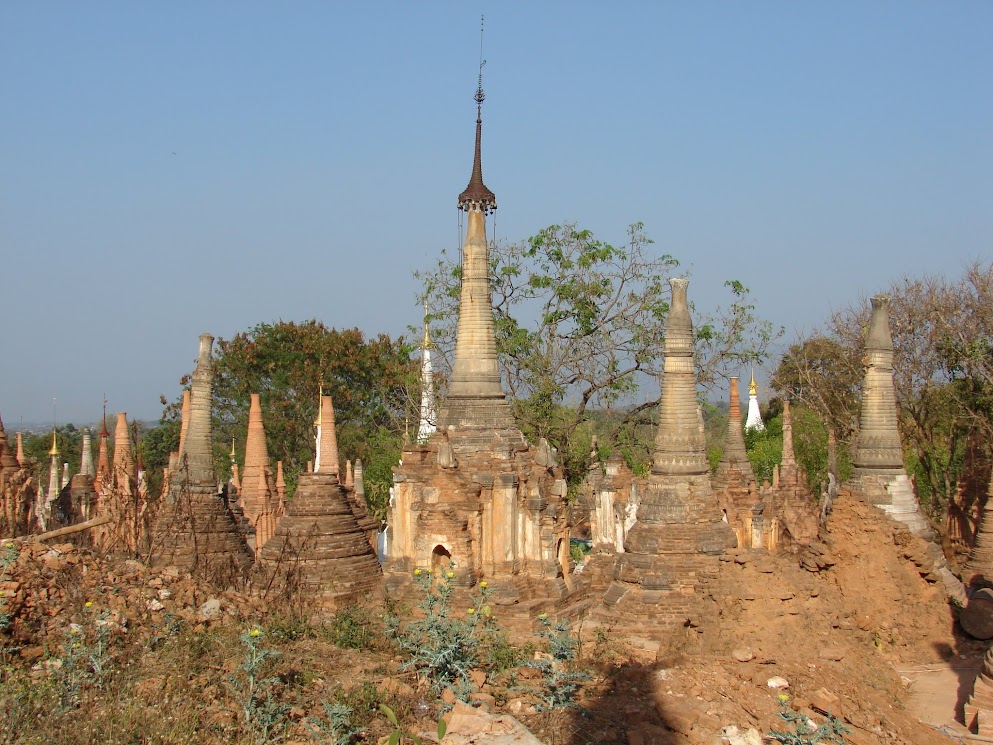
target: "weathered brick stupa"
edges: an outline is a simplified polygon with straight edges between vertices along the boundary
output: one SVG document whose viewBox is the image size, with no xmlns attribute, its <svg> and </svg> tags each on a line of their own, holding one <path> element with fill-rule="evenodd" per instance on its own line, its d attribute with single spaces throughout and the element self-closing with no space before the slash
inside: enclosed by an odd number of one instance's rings
<svg viewBox="0 0 993 745">
<path fill-rule="evenodd" d="M 767 501 L 767 513 L 772 530 L 765 544 L 770 549 L 791 549 L 808 544 L 817 539 L 819 531 L 819 507 L 806 485 L 806 474 L 796 461 L 793 444 L 792 416 L 790 402 L 787 398 L 783 403 L 782 421 L 783 443 L 781 462 L 776 468 L 773 487 Z"/>
<path fill-rule="evenodd" d="M 739 546 L 753 546 L 752 534 L 754 527 L 762 528 L 762 514 L 761 497 L 751 464 L 748 458 L 743 435 L 738 377 L 731 377 L 729 389 L 729 419 L 723 452 L 715 473 L 714 483 L 720 506 L 736 534 Z"/>
<path fill-rule="evenodd" d="M 991 473 L 986 502 L 982 504 L 973 547 L 966 562 L 962 568 L 961 577 L 964 584 L 973 589 L 985 587 L 993 588 L 993 518 L 990 514 L 990 510 L 993 506 L 993 473 Z"/>
<path fill-rule="evenodd" d="M 898 427 L 898 411 L 893 380 L 893 346 L 888 317 L 889 295 L 877 295 L 871 298 L 872 314 L 865 345 L 866 372 L 863 385 L 860 429 L 852 460 L 853 464 L 851 487 L 853 493 L 886 512 L 889 516 L 906 524 L 913 534 L 928 538 L 933 534 L 921 511 L 911 483 L 904 468 L 902 445 Z"/>
<path fill-rule="evenodd" d="M 94 484 L 95 469 L 93 459 L 91 434 L 89 428 L 84 428 L 82 434 L 82 448 L 80 469 L 78 473 L 72 476 L 70 483 L 70 502 L 71 522 L 85 521 L 94 516 L 97 504 L 97 495 Z"/>
<path fill-rule="evenodd" d="M 705 603 L 711 591 L 705 586 L 718 578 L 720 553 L 736 545 L 734 533 L 723 517 L 711 484 L 702 426 L 696 396 L 693 329 L 686 295 L 688 280 L 684 278 L 671 278 L 672 300 L 666 324 L 664 372 L 662 383 L 659 424 L 651 473 L 640 493 L 636 524 L 628 532 L 624 548 L 617 561 L 614 579 L 592 616 L 594 621 L 610 624 L 647 648 L 655 649 L 676 626 L 697 626 L 704 615 L 716 614 L 715 602 Z"/>
<path fill-rule="evenodd" d="M 109 439 L 110 435 L 107 428 L 106 413 L 106 400 L 104 403 L 101 427 L 99 434 L 99 443 L 97 464 L 97 468 L 95 478 L 95 482 L 98 487 L 113 480 L 113 472 L 111 468 L 109 454 Z"/>
<path fill-rule="evenodd" d="M 245 449 L 245 463 L 241 478 L 241 487 L 238 503 L 250 525 L 254 528 L 263 509 L 267 491 L 262 489 L 263 481 L 260 480 L 260 473 L 265 474 L 270 468 L 270 463 L 259 394 L 253 392 L 250 396 L 250 406 Z"/>
<path fill-rule="evenodd" d="M 37 526 L 36 510 L 38 499 L 38 488 L 33 473 L 32 465 L 24 453 L 21 433 L 17 433 L 16 452 L 10 445 L 1 419 L 0 421 L 0 537 L 13 537 L 33 532 Z"/>
<path fill-rule="evenodd" d="M 486 577 L 498 602 L 507 605 L 536 598 L 563 597 L 567 592 L 569 529 L 565 499 L 566 487 L 552 449 L 544 441 L 536 448 L 530 447 L 516 424 L 502 386 L 496 351 L 488 271 L 488 247 L 485 218 L 496 206 L 495 195 L 482 182 L 481 151 L 481 106 L 484 99 L 481 76 L 476 95 L 477 113 L 474 161 L 470 182 L 457 201 L 468 217 L 462 256 L 462 283 L 454 365 L 447 399 L 439 408 L 439 431 L 422 443 L 405 443 L 400 466 L 394 469 L 394 487 L 388 514 L 385 565 L 388 587 L 401 592 L 409 583 L 411 570 L 439 568 L 454 572 L 456 585 L 467 587 Z"/>
<path fill-rule="evenodd" d="M 192 378 L 189 422 L 176 471 L 170 474 L 169 492 L 156 520 L 149 561 L 154 566 L 173 565 L 222 585 L 235 581 L 246 572 L 252 562 L 252 556 L 239 534 L 234 518 L 223 494 L 219 494 L 213 462 L 211 420 L 213 368 L 211 352 L 213 337 L 205 333 L 200 336 L 199 356 Z"/>
<path fill-rule="evenodd" d="M 338 449 L 331 396 L 321 396 L 320 433 L 315 472 L 300 474 L 294 498 L 287 503 L 286 512 L 279 520 L 273 535 L 263 544 L 253 576 L 254 586 L 266 593 L 284 594 L 298 598 L 309 596 L 324 604 L 336 607 L 382 598 L 381 569 L 364 531 L 356 518 L 349 498 L 339 481 Z"/>
</svg>

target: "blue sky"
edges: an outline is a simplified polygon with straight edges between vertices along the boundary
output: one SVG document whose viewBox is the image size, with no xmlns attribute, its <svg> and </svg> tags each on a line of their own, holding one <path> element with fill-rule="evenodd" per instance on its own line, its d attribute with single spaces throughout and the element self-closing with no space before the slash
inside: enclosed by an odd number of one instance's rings
<svg viewBox="0 0 993 745">
<path fill-rule="evenodd" d="M 106 390 L 110 409 L 154 419 L 160 392 L 172 399 L 193 363 L 200 331 L 227 337 L 263 321 L 319 318 L 330 325 L 397 334 L 420 321 L 411 271 L 458 244 L 456 201 L 471 167 L 479 14 L 486 11 L 484 174 L 498 198 L 497 239 L 519 240 L 554 222 L 575 221 L 607 240 L 622 241 L 627 223 L 642 220 L 659 249 L 678 257 L 691 274 L 690 296 L 702 312 L 726 302 L 722 282 L 735 277 L 751 288 L 761 315 L 787 328 L 787 339 L 820 323 L 828 313 L 909 273 L 958 272 L 968 260 L 993 255 L 993 4 L 986 2 L 515 3 L 93 2 L 0 3 L 0 279 L 5 319 L 0 377 L 0 411 L 9 431 L 20 421 L 48 420 L 56 396 L 60 420 L 94 421 Z"/>
</svg>

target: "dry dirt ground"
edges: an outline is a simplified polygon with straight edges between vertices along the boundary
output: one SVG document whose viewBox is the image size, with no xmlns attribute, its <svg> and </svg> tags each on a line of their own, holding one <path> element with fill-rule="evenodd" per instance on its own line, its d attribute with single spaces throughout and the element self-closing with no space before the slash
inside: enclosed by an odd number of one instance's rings
<svg viewBox="0 0 993 745">
<path fill-rule="evenodd" d="M 847 744 L 931 745 L 956 742 L 952 716 L 968 695 L 985 646 L 961 635 L 940 587 L 923 578 L 912 560 L 917 541 L 874 510 L 853 500 L 837 504 L 819 545 L 799 556 L 737 551 L 723 558 L 721 583 L 711 594 L 714 622 L 679 632 L 657 658 L 637 653 L 609 632 L 583 636 L 579 666 L 590 675 L 573 708 L 543 712 L 532 689 L 546 684 L 519 651 L 506 650 L 502 664 L 477 670 L 474 697 L 484 708 L 518 717 L 544 742 L 685 745 L 752 742 L 773 730 L 792 731 L 779 714 L 797 711 L 817 724 L 833 713 L 847 729 Z M 8 616 L 0 632 L 0 706 L 7 720 L 0 743 L 100 743 L 261 742 L 248 728 L 231 681 L 243 675 L 245 630 L 261 628 L 261 639 L 279 653 L 271 671 L 286 712 L 285 742 L 320 742 L 307 726 L 329 700 L 347 703 L 358 713 L 361 742 L 376 742 L 391 730 L 378 705 L 391 705 L 408 731 L 433 731 L 442 703 L 417 677 L 403 670 L 374 613 L 306 622 L 243 593 L 215 591 L 167 569 L 154 571 L 136 561 L 104 560 L 69 544 L 53 546 L 16 542 L 11 550 L 18 554 L 0 579 L 0 611 Z M 67 693 L 67 664 L 77 639 L 91 645 L 105 638 L 116 672 L 96 686 L 91 675 Z"/>
</svg>

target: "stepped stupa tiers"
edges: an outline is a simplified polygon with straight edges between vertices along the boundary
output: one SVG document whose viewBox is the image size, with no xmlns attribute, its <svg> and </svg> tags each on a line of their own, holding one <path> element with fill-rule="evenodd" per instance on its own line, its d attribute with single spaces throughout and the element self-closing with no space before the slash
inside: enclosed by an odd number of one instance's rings
<svg viewBox="0 0 993 745">
<path fill-rule="evenodd" d="M 732 471 L 736 472 L 738 478 L 744 484 L 756 481 L 753 470 L 747 455 L 743 434 L 741 418 L 739 390 L 737 377 L 731 377 L 730 381 L 729 400 L 729 414 L 728 429 L 722 457 L 717 467 L 717 475 L 726 479 Z"/>
<path fill-rule="evenodd" d="M 255 571 L 256 583 L 288 596 L 302 593 L 334 608 L 382 597 L 381 569 L 366 534 L 356 517 L 354 507 L 339 481 L 337 437 L 331 396 L 322 396 L 320 411 L 321 470 L 300 475 L 294 498 L 287 503 L 286 512 L 279 520 L 271 537 L 265 536 Z"/>
<path fill-rule="evenodd" d="M 913 488 L 904 468 L 902 446 L 898 425 L 898 410 L 893 379 L 893 346 L 888 317 L 889 295 L 878 295 L 871 298 L 872 314 L 865 345 L 866 369 L 863 387 L 859 435 L 853 455 L 852 491 L 907 525 L 913 533 L 925 537 L 931 536 L 930 526 L 921 513 Z"/>
<path fill-rule="evenodd" d="M 710 474 L 696 396 L 693 329 L 687 299 L 688 280 L 684 278 L 671 278 L 672 302 L 666 323 L 664 372 L 653 467 L 648 480 L 641 488 L 636 523 L 627 534 L 623 553 L 618 557 L 614 578 L 593 616 L 598 623 L 612 623 L 648 648 L 658 648 L 662 636 L 679 626 L 696 626 L 703 614 L 717 613 L 713 603 L 703 603 L 708 594 L 701 588 L 717 578 L 719 567 L 718 555 L 735 544 L 735 535 L 723 517 L 710 481 Z"/>
<path fill-rule="evenodd" d="M 206 333 L 201 335 L 198 359 L 192 378 L 189 423 L 175 474 L 171 474 L 166 502 L 161 509 L 153 535 L 150 562 L 154 566 L 174 565 L 183 570 L 193 572 L 221 585 L 230 583 L 242 576 L 252 563 L 252 557 L 238 530 L 235 519 L 223 494 L 219 494 L 213 461 L 211 421 L 213 369 L 211 352 L 213 337 Z"/>
<path fill-rule="evenodd" d="M 987 587 L 993 588 L 993 520 L 990 512 L 993 507 L 993 472 L 991 472 L 990 480 L 987 490 L 987 500 L 982 503 L 975 535 L 974 544 L 967 561 L 963 567 L 961 576 L 964 584 L 972 589 Z"/>
<path fill-rule="evenodd" d="M 483 184 L 481 160 L 481 107 L 485 97 L 482 87 L 482 71 L 475 97 L 477 108 L 475 151 L 471 177 L 467 188 L 459 195 L 458 207 L 467 213 L 467 228 L 462 254 L 462 280 L 455 357 L 447 398 L 440 412 L 439 421 L 441 427 L 474 428 L 513 428 L 515 424 L 511 409 L 501 385 L 501 376 L 496 353 L 488 262 L 489 248 L 486 235 L 485 217 L 497 207 L 494 193 Z"/>
</svg>

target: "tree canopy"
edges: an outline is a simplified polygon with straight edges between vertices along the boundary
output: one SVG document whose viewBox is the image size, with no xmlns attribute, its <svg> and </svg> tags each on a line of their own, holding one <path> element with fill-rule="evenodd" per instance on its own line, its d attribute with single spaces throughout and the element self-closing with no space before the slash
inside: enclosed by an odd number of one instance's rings
<svg viewBox="0 0 993 745">
<path fill-rule="evenodd" d="M 889 322 L 894 344 L 894 384 L 900 411 L 899 420 L 908 472 L 916 475 L 919 495 L 932 512 L 941 513 L 955 497 L 965 464 L 965 454 L 970 440 L 989 443 L 993 434 L 993 262 L 970 264 L 957 279 L 943 276 L 905 277 L 893 282 L 886 292 L 890 297 Z M 857 435 L 864 341 L 870 313 L 867 301 L 834 312 L 822 329 L 795 343 L 780 362 L 772 381 L 776 389 L 805 403 L 844 444 L 850 444 Z"/>
<path fill-rule="evenodd" d="M 229 339 L 218 339 L 215 357 L 214 398 L 214 432 L 215 460 L 222 474 L 230 473 L 228 455 L 233 437 L 238 461 L 242 464 L 251 392 L 260 394 L 269 452 L 273 460 L 282 460 L 289 485 L 295 484 L 297 476 L 314 457 L 314 422 L 318 413 L 320 389 L 333 397 L 341 459 L 362 459 L 365 467 L 366 489 L 372 508 L 383 508 L 392 480 L 391 467 L 399 459 L 401 435 L 409 410 L 409 390 L 416 385 L 417 369 L 411 361 L 412 348 L 402 337 L 395 340 L 384 334 L 368 339 L 357 329 L 336 330 L 316 320 L 301 322 L 262 323 Z M 180 405 L 179 400 L 168 405 L 164 419 L 177 419 Z M 189 384 L 188 376 L 180 382 Z"/>
<path fill-rule="evenodd" d="M 679 264 L 673 256 L 655 250 L 641 223 L 629 226 L 624 244 L 612 245 L 573 224 L 551 225 L 525 241 L 490 246 L 490 263 L 496 343 L 504 380 L 522 430 L 533 440 L 543 436 L 559 450 L 572 483 L 585 474 L 589 460 L 592 411 L 607 411 L 595 429 L 605 449 L 629 441 L 632 429 L 650 419 L 658 403 L 658 378 L 663 360 L 664 324 L 669 308 L 669 279 Z M 772 325 L 757 318 L 746 287 L 729 280 L 730 305 L 696 320 L 698 380 L 706 387 L 752 361 L 761 360 L 776 332 Z M 456 258 L 445 254 L 431 267 L 415 274 L 423 283 L 423 297 L 443 372 L 449 368 L 455 344 L 462 268 Z"/>
</svg>

